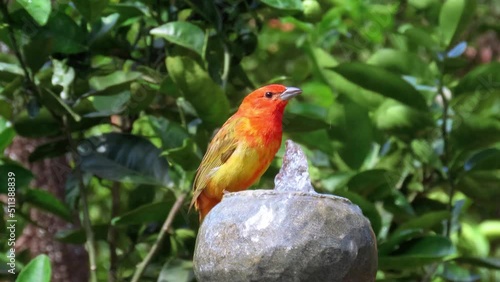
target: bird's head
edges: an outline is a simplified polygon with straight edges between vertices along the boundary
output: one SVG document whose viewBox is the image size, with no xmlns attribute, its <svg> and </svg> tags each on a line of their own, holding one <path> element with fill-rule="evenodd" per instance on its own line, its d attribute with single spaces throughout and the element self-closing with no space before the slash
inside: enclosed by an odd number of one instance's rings
<svg viewBox="0 0 500 282">
<path fill-rule="evenodd" d="M 260 88 L 247 95 L 242 102 L 238 111 L 241 113 L 255 115 L 282 115 L 287 104 L 290 99 L 302 93 L 301 89 L 294 87 L 288 87 L 278 84 L 272 84 Z"/>
</svg>

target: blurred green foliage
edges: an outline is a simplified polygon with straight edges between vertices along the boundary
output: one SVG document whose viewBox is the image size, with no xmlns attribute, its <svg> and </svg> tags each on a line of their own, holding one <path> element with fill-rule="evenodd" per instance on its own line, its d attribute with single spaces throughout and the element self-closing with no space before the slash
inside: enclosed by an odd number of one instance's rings
<svg viewBox="0 0 500 282">
<path fill-rule="evenodd" d="M 116 239 L 118 280 L 129 280 L 159 234 L 160 227 L 179 195 L 189 192 L 194 172 L 214 131 L 234 112 L 245 95 L 259 86 L 274 82 L 303 88 L 303 95 L 289 104 L 284 120 L 285 137 L 300 143 L 309 157 L 313 182 L 318 192 L 344 196 L 359 205 L 372 224 L 379 243 L 379 281 L 498 281 L 500 277 L 500 207 L 500 63 L 493 61 L 479 65 L 467 59 L 467 50 L 480 50 L 476 39 L 487 31 L 500 32 L 498 2 L 466 0 L 386 1 L 295 0 L 167 1 L 138 0 L 88 1 L 84 0 L 1 1 L 0 53 L 0 148 L 5 149 L 16 135 L 31 138 L 49 137 L 56 141 L 39 146 L 30 156 L 30 162 L 73 152 L 73 170 L 67 177 L 65 203 L 50 194 L 29 186 L 32 173 L 4 155 L 0 160 L 0 193 L 6 193 L 7 171 L 16 173 L 18 208 L 25 216 L 30 208 L 39 208 L 71 221 L 71 214 L 83 215 L 81 197 L 87 199 L 97 251 L 97 278 L 105 281 L 110 267 L 109 230 L 118 230 Z M 186 200 L 154 259 L 148 264 L 140 281 L 191 281 L 193 277 L 191 262 L 198 223 Z M 31 262 L 18 260 L 20 281 L 30 281 L 39 270 L 46 273 L 47 257 L 38 257 Z M 58 241 L 84 245 L 87 234 L 82 229 L 58 232 Z M 270 188 L 281 162 L 282 149 L 257 187 Z M 80 195 L 79 182 L 87 188 L 87 195 Z M 8 252 L 7 242 L 1 242 L 2 252 Z M 120 213 L 111 214 L 118 201 Z M 28 224 L 29 219 L 19 219 L 20 226 Z M 110 193 L 118 185 L 118 196 Z"/>
</svg>

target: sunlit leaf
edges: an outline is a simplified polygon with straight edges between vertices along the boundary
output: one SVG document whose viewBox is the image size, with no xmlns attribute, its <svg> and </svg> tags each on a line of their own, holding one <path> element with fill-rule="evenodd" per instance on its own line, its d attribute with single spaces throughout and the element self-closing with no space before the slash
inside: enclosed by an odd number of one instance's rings
<svg viewBox="0 0 500 282">
<path fill-rule="evenodd" d="M 42 26 L 46 24 L 48 19 L 51 12 L 51 1 L 49 0 L 16 0 L 33 18 L 38 24 Z"/>
<path fill-rule="evenodd" d="M 51 282 L 51 265 L 50 258 L 44 254 L 40 254 L 29 262 L 23 269 L 19 274 L 15 282 L 30 282 L 34 281 L 43 282 Z"/>
<path fill-rule="evenodd" d="M 434 124 L 432 117 L 427 113 L 419 111 L 392 100 L 386 100 L 373 115 L 373 117 L 375 124 L 379 129 L 396 134 L 400 134 L 406 136 L 418 136 L 418 134 L 428 128 L 432 127 Z"/>
<path fill-rule="evenodd" d="M 229 114 L 229 103 L 221 87 L 213 81 L 205 70 L 195 61 L 188 57 L 167 57 L 166 62 L 167 68 L 171 77 L 184 96 L 186 100 L 192 104 L 201 119 L 206 123 L 208 127 L 212 129 L 223 124 Z"/>
<path fill-rule="evenodd" d="M 442 7 L 440 12 L 439 21 L 439 28 L 442 37 L 442 41 L 447 45 L 452 44 L 460 35 L 472 18 L 474 14 L 476 6 L 476 0 L 447 0 Z"/>
<path fill-rule="evenodd" d="M 381 67 L 387 70 L 398 74 L 413 75 L 418 76 L 423 78 L 428 75 L 428 65 L 416 54 L 410 52 L 406 52 L 394 49 L 380 49 L 373 54 L 368 60 L 367 63 Z"/>
<path fill-rule="evenodd" d="M 424 111 L 428 110 L 426 102 L 420 93 L 408 83 L 398 76 L 381 68 L 360 63 L 344 63 L 332 69 L 349 80 L 364 88 L 394 99 L 402 103 L 415 109 Z"/>
<path fill-rule="evenodd" d="M 270 6 L 278 9 L 287 10 L 302 10 L 302 4 L 300 0 L 262 0 L 262 2 Z"/>
<path fill-rule="evenodd" d="M 159 36 L 166 39 L 166 40 L 192 50 L 199 54 L 201 56 L 203 56 L 203 50 L 205 35 L 202 29 L 195 25 L 189 22 L 178 21 L 176 22 L 170 22 L 155 28 L 150 31 L 151 35 Z"/>
</svg>

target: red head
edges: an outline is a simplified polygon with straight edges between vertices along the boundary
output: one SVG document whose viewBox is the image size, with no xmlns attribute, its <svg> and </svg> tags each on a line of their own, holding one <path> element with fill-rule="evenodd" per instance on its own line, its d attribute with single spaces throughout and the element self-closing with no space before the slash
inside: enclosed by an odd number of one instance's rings
<svg viewBox="0 0 500 282">
<path fill-rule="evenodd" d="M 278 84 L 272 84 L 260 88 L 247 95 L 242 102 L 237 113 L 247 116 L 260 116 L 277 115 L 281 117 L 288 102 L 292 98 L 303 92 L 301 89 L 294 87 L 288 87 Z"/>
</svg>

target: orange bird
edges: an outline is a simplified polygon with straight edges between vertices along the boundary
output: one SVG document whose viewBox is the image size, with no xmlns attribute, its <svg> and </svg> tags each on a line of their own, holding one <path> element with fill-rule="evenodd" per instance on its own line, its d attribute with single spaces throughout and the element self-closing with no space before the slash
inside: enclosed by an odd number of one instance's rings
<svg viewBox="0 0 500 282">
<path fill-rule="evenodd" d="M 198 169 L 193 184 L 194 195 L 191 203 L 200 213 L 201 222 L 210 210 L 221 201 L 224 191 L 236 192 L 246 189 L 258 180 L 267 169 L 281 145 L 282 135 L 282 119 L 285 108 L 289 100 L 303 91 L 299 88 L 293 87 L 286 87 L 277 83 L 259 88 L 245 97 L 237 112 L 226 121 L 211 141 Z"/>
</svg>

